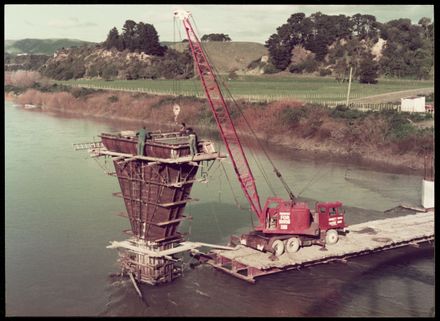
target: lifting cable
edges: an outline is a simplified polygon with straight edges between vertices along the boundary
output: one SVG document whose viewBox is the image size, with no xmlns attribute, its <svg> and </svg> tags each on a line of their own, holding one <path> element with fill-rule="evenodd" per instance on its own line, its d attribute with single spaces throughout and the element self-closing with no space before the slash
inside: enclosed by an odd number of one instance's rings
<svg viewBox="0 0 440 321">
<path fill-rule="evenodd" d="M 304 187 L 298 194 L 298 197 L 301 196 L 304 191 L 313 184 L 315 183 L 317 178 L 321 176 L 320 175 L 323 170 L 322 169 L 318 171 L 312 178 Z"/>
<path fill-rule="evenodd" d="M 220 162 L 221 166 L 223 170 L 224 176 L 225 176 L 232 193 L 235 203 L 235 205 L 238 207 L 236 208 L 242 209 L 242 208 L 233 189 L 232 185 L 225 168 L 222 162 Z"/>
<path fill-rule="evenodd" d="M 249 150 L 254 161 L 262 175 L 268 186 L 274 196 L 278 196 L 272 185 L 264 168 L 260 161 L 253 151 L 250 148 Z"/>
<path fill-rule="evenodd" d="M 219 76 L 219 79 L 229 97 L 231 98 L 236 108 L 240 113 L 244 120 L 247 126 L 250 130 L 252 135 L 257 142 L 260 148 L 263 152 L 270 163 L 276 175 L 280 180 L 288 194 L 289 198 L 294 201 L 295 197 L 292 191 L 282 176 L 280 172 L 275 165 L 257 136 L 254 131 L 239 105 L 232 95 L 229 89 L 223 80 Z M 267 175 L 261 165 L 259 165 L 256 157 L 251 153 L 257 165 L 262 173 L 265 180 L 274 195 L 276 195 L 267 177 Z M 219 75 L 218 71 L 215 66 L 211 65 L 216 72 L 217 75 Z M 205 53 L 206 55 L 206 50 Z"/>
<path fill-rule="evenodd" d="M 219 160 L 218 162 L 219 164 L 214 171 L 214 172 L 211 173 L 211 177 L 213 177 L 213 174 L 221 167 L 223 170 L 224 176 L 225 176 L 229 187 L 231 191 L 232 195 L 234 199 L 235 204 L 237 208 L 242 209 L 242 208 L 235 193 L 230 180 L 227 173 L 222 160 Z M 219 177 L 219 182 L 220 190 L 222 189 L 221 182 L 221 175 L 219 172 L 218 179 Z M 220 147 L 218 152 L 220 153 Z"/>
<path fill-rule="evenodd" d="M 106 175 L 111 175 L 110 169 L 107 166 L 106 158 L 108 157 L 104 157 L 105 165 L 101 165 L 101 164 L 97 158 L 98 157 L 89 157 L 91 158 L 97 163 L 99 167 L 103 170 Z"/>
<path fill-rule="evenodd" d="M 232 192 L 233 197 L 236 205 L 239 209 L 243 209 L 238 201 L 236 196 L 233 190 L 232 185 L 230 181 L 225 168 L 223 165 L 223 163 L 221 163 L 224 174 L 227 180 L 229 186 Z M 254 222 L 253 218 L 253 214 L 252 211 L 249 211 L 251 220 L 251 223 L 254 230 L 255 228 Z"/>
<path fill-rule="evenodd" d="M 228 94 L 234 103 L 234 104 L 238 110 L 245 121 L 246 125 L 247 125 L 258 144 L 261 149 L 270 163 L 276 175 L 280 180 L 288 195 L 291 200 L 292 200 L 296 199 L 292 191 L 282 176 L 280 172 L 277 168 L 268 154 L 266 150 L 255 133 L 239 105 L 231 94 L 228 88 L 224 85 L 225 88 Z"/>
<path fill-rule="evenodd" d="M 176 74 L 173 78 L 173 94 L 178 97 L 174 99 L 180 107 L 181 109 L 181 92 L 180 83 L 178 79 L 176 79 Z M 177 50 L 176 35 L 176 28 L 179 34 L 180 44 L 182 36 L 181 38 L 180 28 L 177 27 L 176 18 L 177 17 L 173 17 L 173 24 L 174 22 L 173 31 L 173 40 L 174 50 L 178 51 Z M 177 117 L 176 115 L 176 119 L 177 121 Z M 177 67 L 176 70 L 177 72 Z"/>
<path fill-rule="evenodd" d="M 176 45 L 176 17 L 173 17 L 173 44 Z M 176 77 L 173 77 L 172 85 L 172 89 L 174 94 L 176 93 Z"/>
<path fill-rule="evenodd" d="M 277 196 L 277 194 L 272 184 L 271 183 L 267 173 L 264 168 L 264 167 L 259 159 L 250 147 L 248 150 L 258 169 L 262 175 L 267 185 L 274 196 Z M 243 135 L 242 140 L 247 142 L 247 145 L 252 145 L 250 144 L 249 144 L 249 140 L 245 135 L 244 137 Z M 224 85 L 223 81 L 221 80 L 223 85 Z"/>
<path fill-rule="evenodd" d="M 210 208 L 211 212 L 213 215 L 214 216 L 217 229 L 218 232 L 220 237 L 223 237 L 223 233 L 220 227 L 220 224 L 219 224 L 216 212 L 214 209 L 213 204 L 214 203 L 210 202 Z"/>
</svg>

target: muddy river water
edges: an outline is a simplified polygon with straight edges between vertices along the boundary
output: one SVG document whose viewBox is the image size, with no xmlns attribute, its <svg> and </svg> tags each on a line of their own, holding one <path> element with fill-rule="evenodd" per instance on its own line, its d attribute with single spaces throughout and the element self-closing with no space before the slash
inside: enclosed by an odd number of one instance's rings
<svg viewBox="0 0 440 321">
<path fill-rule="evenodd" d="M 5 285 L 6 315 L 11 316 L 431 316 L 435 312 L 434 293 L 434 250 L 432 244 L 418 248 L 408 247 L 351 259 L 346 263 L 333 263 L 261 277 L 254 286 L 204 265 L 191 267 L 191 258 L 187 255 L 183 278 L 162 286 L 142 286 L 143 300 L 138 297 L 129 279 L 109 275 L 119 271 L 116 250 L 105 249 L 110 241 L 128 238 L 121 232 L 129 227 L 128 220 L 114 214 L 125 210 L 122 200 L 111 195 L 120 190 L 116 178 L 105 175 L 104 168 L 112 169 L 112 163 L 96 162 L 83 152 L 73 150 L 72 143 L 92 141 L 99 133 L 130 128 L 122 124 L 51 115 L 47 113 L 23 110 L 5 101 Z M 273 159 L 295 193 L 308 202 L 340 200 L 345 206 L 348 224 L 412 213 L 407 210 L 385 211 L 402 203 L 420 204 L 421 176 L 384 172 L 330 161 L 299 157 L 289 151 L 269 148 Z M 191 195 L 201 201 L 187 205 L 186 212 L 194 218 L 181 226 L 182 232 L 190 232 L 189 240 L 220 244 L 227 244 L 230 234 L 239 234 L 251 229 L 251 217 L 228 160 L 224 164 L 232 189 L 218 163 L 211 167 L 208 184 L 195 184 Z M 266 171 L 273 189 L 280 196 L 287 197 L 261 153 L 254 151 Z M 256 165 L 252 163 L 262 200 L 272 194 Z"/>
</svg>

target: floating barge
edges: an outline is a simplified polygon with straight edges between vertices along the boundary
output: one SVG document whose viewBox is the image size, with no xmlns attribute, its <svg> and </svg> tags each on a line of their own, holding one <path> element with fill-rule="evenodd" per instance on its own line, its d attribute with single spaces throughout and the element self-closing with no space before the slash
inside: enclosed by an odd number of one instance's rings
<svg viewBox="0 0 440 321">
<path fill-rule="evenodd" d="M 131 230 L 127 231 L 131 238 L 125 242 L 121 242 L 116 246 L 119 250 L 120 261 L 123 274 L 128 274 L 132 280 L 154 285 L 169 282 L 182 274 L 181 260 L 176 256 L 181 250 L 174 251 L 184 240 L 183 236 L 178 230 L 179 225 L 183 220 L 192 219 L 184 215 L 184 209 L 187 203 L 195 200 L 190 198 L 190 194 L 193 183 L 206 180 L 203 177 L 197 180 L 196 176 L 202 161 L 214 161 L 221 156 L 216 152 L 212 142 L 205 140 L 200 140 L 197 145 L 196 153 L 191 156 L 188 135 L 182 135 L 178 132 L 156 133 L 151 133 L 150 137 L 144 141 L 143 151 L 138 154 L 138 137 L 134 131 L 123 131 L 116 133 L 101 133 L 99 142 L 80 144 L 73 144 L 77 150 L 87 149 L 92 157 L 111 157 L 116 172 L 109 174 L 117 177 L 121 190 L 112 195 L 123 198 L 127 212 L 122 214 L 130 220 Z M 164 256 L 150 255 L 153 253 L 171 250 L 172 254 Z"/>
<path fill-rule="evenodd" d="M 415 214 L 352 225 L 348 228 L 349 232 L 344 236 L 340 236 L 339 241 L 333 245 L 327 245 L 325 249 L 318 246 L 305 247 L 294 253 L 286 253 L 276 258 L 270 253 L 264 253 L 238 244 L 234 250 L 212 250 L 207 254 L 196 252 L 194 256 L 220 270 L 240 279 L 253 283 L 257 277 L 290 270 L 333 261 L 344 261 L 349 258 L 386 250 L 426 242 L 434 241 L 434 212 Z"/>
</svg>

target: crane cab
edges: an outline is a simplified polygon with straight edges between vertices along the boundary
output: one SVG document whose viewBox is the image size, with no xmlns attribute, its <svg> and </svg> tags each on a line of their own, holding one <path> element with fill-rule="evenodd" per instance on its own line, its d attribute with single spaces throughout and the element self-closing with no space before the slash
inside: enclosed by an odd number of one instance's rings
<svg viewBox="0 0 440 321">
<path fill-rule="evenodd" d="M 346 227 L 344 215 L 345 213 L 341 202 L 318 202 L 315 206 L 315 213 L 312 214 L 306 202 L 297 202 L 290 200 L 284 200 L 280 198 L 273 197 L 267 199 L 260 218 L 260 226 L 256 229 L 264 233 L 275 234 L 293 234 L 314 236 L 318 236 L 321 232 L 325 232 L 329 230 L 341 230 Z"/>
<path fill-rule="evenodd" d="M 345 212 L 343 208 L 341 202 L 337 201 L 338 202 L 317 202 L 315 206 L 315 217 L 317 217 L 317 222 L 319 226 L 322 231 L 326 231 L 332 229 L 338 230 L 346 228 L 345 219 Z"/>
<path fill-rule="evenodd" d="M 247 246 L 263 251 L 268 251 L 273 253 L 277 256 L 281 255 L 285 252 L 292 253 L 298 251 L 300 247 L 316 244 L 322 246 L 331 245 L 337 243 L 339 231 L 345 229 L 344 212 L 341 202 L 322 202 L 316 203 L 314 212 L 312 214 L 306 202 L 297 202 L 290 200 L 285 200 L 276 197 L 272 197 L 267 199 L 262 211 L 259 216 L 260 224 L 253 233 L 243 234 L 240 238 L 240 243 Z"/>
</svg>

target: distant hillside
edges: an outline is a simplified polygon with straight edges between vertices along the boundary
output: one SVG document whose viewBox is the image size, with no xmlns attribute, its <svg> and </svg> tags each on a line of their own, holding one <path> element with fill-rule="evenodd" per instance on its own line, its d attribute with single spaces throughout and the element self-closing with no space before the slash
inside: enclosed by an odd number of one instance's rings
<svg viewBox="0 0 440 321">
<path fill-rule="evenodd" d="M 59 80 L 83 78 L 126 79 L 135 79 L 144 78 L 149 79 L 164 78 L 169 79 L 173 78 L 184 79 L 191 78 L 194 74 L 194 69 L 192 59 L 187 50 L 188 43 L 168 44 L 169 49 L 164 56 L 152 56 L 137 52 L 119 51 L 114 48 L 110 50 L 97 46 L 80 47 L 61 50 L 54 55 L 41 67 L 40 72 L 45 76 Z M 246 73 L 250 63 L 261 60 L 262 56 L 267 55 L 267 50 L 262 44 L 246 42 L 208 42 L 202 43 L 212 63 L 220 73 L 228 73 L 232 71 L 239 73 Z"/>
<path fill-rule="evenodd" d="M 263 44 L 251 42 L 202 42 L 203 47 L 206 51 L 212 63 L 220 73 L 227 73 L 234 70 L 239 71 L 246 71 L 250 63 L 268 54 L 267 48 Z M 186 43 L 163 43 L 171 48 L 181 51 L 187 48 L 188 44 Z"/>
<path fill-rule="evenodd" d="M 4 51 L 11 54 L 29 53 L 30 54 L 42 54 L 51 55 L 59 49 L 63 48 L 77 47 L 85 44 L 88 45 L 94 44 L 93 42 L 89 42 L 80 40 L 72 39 L 22 39 L 20 40 L 5 40 L 5 47 Z"/>
<path fill-rule="evenodd" d="M 83 78 L 101 78 L 106 80 L 121 79 L 127 80 L 143 78 L 148 79 L 164 78 L 167 79 L 184 79 L 193 77 L 193 67 L 192 60 L 189 54 L 181 53 L 174 50 L 169 50 L 162 56 L 158 56 L 148 55 L 142 52 L 119 51 L 114 48 L 107 50 L 101 45 L 70 48 L 57 51 L 57 53 L 52 55 L 39 70 L 44 76 L 59 80 L 63 80 Z"/>
</svg>

